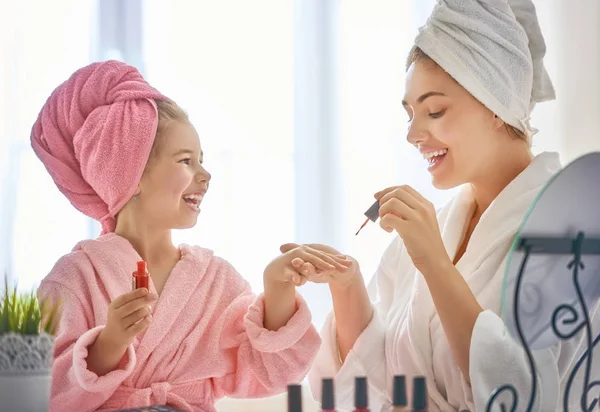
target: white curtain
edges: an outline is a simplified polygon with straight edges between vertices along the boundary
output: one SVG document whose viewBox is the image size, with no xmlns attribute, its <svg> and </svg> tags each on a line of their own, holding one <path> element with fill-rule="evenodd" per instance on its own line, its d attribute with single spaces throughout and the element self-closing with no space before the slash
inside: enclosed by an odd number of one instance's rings
<svg viewBox="0 0 600 412">
<path fill-rule="evenodd" d="M 179 102 L 189 113 L 199 133 L 213 180 L 197 227 L 176 233 L 174 240 L 208 247 L 233 263 L 258 292 L 262 289 L 262 270 L 277 254 L 280 243 L 297 240 L 331 243 L 359 259 L 365 278 L 370 278 L 390 237 L 372 223 L 358 236 L 354 236 L 375 191 L 389 185 L 409 183 L 439 206 L 454 193 L 436 191 L 430 184 L 423 159 L 405 142 L 406 116 L 400 104 L 404 87 L 404 62 L 417 27 L 423 23 L 434 1 L 414 0 L 327 0 L 268 0 L 142 1 L 141 47 L 136 54 L 150 83 Z M 97 226 L 79 213 L 62 197 L 29 146 L 29 131 L 39 109 L 53 88 L 78 68 L 94 60 L 97 39 L 98 3 L 92 0 L 11 1 L 9 11 L 0 14 L 0 134 L 0 269 L 19 281 L 21 289 L 32 289 L 48 272 L 57 259 L 71 249 L 78 240 L 98 235 Z M 570 30 L 558 29 L 565 14 L 560 0 L 536 2 L 548 44 L 547 68 L 557 84 L 559 102 L 538 105 L 532 121 L 540 130 L 534 150 L 559 149 L 564 153 L 569 119 L 562 114 L 566 107 L 586 107 L 586 113 L 598 113 L 600 106 L 596 91 L 585 91 L 582 102 L 575 93 L 564 93 L 578 69 L 573 61 L 576 48 L 568 47 L 571 59 L 565 62 L 565 36 L 598 24 L 598 6 L 583 27 L 576 25 L 577 17 L 569 13 Z M 309 285 L 302 290 L 313 310 L 316 325 L 320 325 L 331 305 L 324 285 Z M 577 154 L 597 148 L 598 137 L 580 141 Z M 597 65 L 599 51 L 589 47 L 584 58 Z M 593 85 L 599 84 L 597 70 L 582 72 Z M 600 126 L 590 121 L 586 134 L 599 133 Z M 307 88 L 318 93 L 303 94 Z M 578 4 L 579 13 L 587 14 Z"/>
</svg>

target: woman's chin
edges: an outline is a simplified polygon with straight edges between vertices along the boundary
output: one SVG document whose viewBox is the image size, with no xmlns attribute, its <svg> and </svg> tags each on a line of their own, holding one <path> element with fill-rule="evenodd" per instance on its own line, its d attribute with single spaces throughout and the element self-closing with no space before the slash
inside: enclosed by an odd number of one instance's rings
<svg viewBox="0 0 600 412">
<path fill-rule="evenodd" d="M 456 179 L 452 179 L 451 176 L 437 175 L 432 175 L 432 184 L 436 189 L 441 190 L 447 190 L 452 189 L 462 184 L 456 181 Z"/>
</svg>

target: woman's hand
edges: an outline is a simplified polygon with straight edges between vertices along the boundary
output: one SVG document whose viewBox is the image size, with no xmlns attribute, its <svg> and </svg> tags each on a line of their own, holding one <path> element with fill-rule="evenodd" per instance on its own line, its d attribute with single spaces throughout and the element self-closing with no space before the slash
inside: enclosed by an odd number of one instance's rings
<svg viewBox="0 0 600 412">
<path fill-rule="evenodd" d="M 307 280 L 316 283 L 328 283 L 332 285 L 344 287 L 351 283 L 360 273 L 358 264 L 356 260 L 348 256 L 342 254 L 329 246 L 317 244 L 304 245 L 304 246 L 325 254 L 336 261 L 338 264 L 335 268 L 325 269 L 316 266 L 311 262 L 299 257 L 294 258 L 291 262 L 293 268 Z M 283 244 L 280 248 L 281 252 L 284 253 L 295 248 L 299 247 L 296 243 Z"/>
<path fill-rule="evenodd" d="M 402 239 L 415 267 L 423 274 L 440 267 L 444 267 L 451 262 L 442 240 L 434 206 L 420 194 L 409 185 L 388 188 L 376 193 L 375 197 L 379 202 L 380 206 L 379 213 L 381 227 L 388 232 L 396 231 Z"/>
</svg>

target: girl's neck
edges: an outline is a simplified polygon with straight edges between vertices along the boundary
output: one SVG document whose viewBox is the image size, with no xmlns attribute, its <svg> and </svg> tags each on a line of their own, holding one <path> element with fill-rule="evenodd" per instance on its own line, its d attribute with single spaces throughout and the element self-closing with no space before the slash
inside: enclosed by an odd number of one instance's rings
<svg viewBox="0 0 600 412">
<path fill-rule="evenodd" d="M 171 237 L 171 230 L 159 230 L 155 228 L 118 219 L 115 234 L 116 234 L 128 240 L 143 260 L 149 263 L 150 266 L 161 265 L 166 261 L 171 261 L 181 253 L 178 248 L 174 246 Z"/>
</svg>

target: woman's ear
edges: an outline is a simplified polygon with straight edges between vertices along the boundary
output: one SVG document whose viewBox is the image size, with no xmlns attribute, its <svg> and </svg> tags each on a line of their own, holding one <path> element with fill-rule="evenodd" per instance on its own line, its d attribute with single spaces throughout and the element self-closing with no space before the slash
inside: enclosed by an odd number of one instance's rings
<svg viewBox="0 0 600 412">
<path fill-rule="evenodd" d="M 493 128 L 498 131 L 500 131 L 504 126 L 505 128 L 505 122 L 497 115 L 492 113 L 493 117 L 492 122 Z"/>
</svg>

